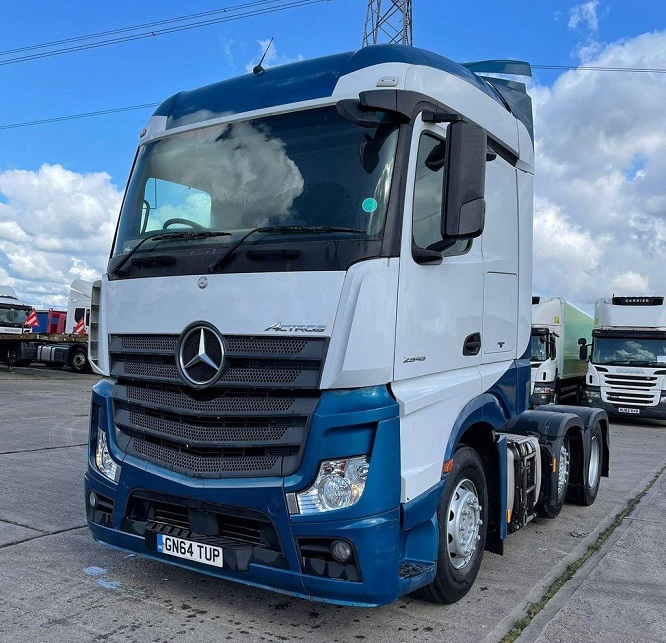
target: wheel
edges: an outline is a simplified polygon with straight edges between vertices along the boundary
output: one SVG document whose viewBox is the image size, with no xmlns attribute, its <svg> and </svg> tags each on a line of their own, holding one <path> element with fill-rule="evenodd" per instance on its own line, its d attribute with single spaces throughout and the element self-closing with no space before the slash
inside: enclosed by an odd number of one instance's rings
<svg viewBox="0 0 666 643">
<path fill-rule="evenodd" d="M 73 349 L 70 359 L 70 366 L 71 370 L 77 373 L 88 373 L 90 368 L 87 356 L 87 352 L 82 348 Z"/>
<path fill-rule="evenodd" d="M 602 433 L 600 425 L 597 422 L 592 429 L 590 436 L 590 455 L 587 468 L 583 472 L 583 478 L 580 485 L 576 489 L 572 489 L 567 499 L 581 505 L 588 506 L 592 505 L 595 501 L 598 494 L 600 483 L 602 464 L 603 450 Z"/>
<path fill-rule="evenodd" d="M 417 595 L 432 602 L 441 603 L 453 603 L 464 597 L 471 588 L 476 578 L 482 560 L 486 537 L 488 499 L 486 479 L 480 457 L 472 448 L 464 446 L 455 452 L 453 469 L 447 478 L 442 499 L 438 510 L 439 538 L 437 569 L 435 578 L 431 584 L 418 590 Z"/>
<path fill-rule="evenodd" d="M 176 224 L 184 225 L 192 228 L 195 230 L 205 230 L 206 228 L 200 224 L 191 220 L 182 218 L 171 218 L 164 222 L 163 229 L 166 229 L 170 226 Z"/>
<path fill-rule="evenodd" d="M 557 495 L 555 503 L 539 503 L 538 508 L 538 513 L 543 517 L 550 518 L 554 518 L 558 516 L 567 498 L 567 494 L 569 487 L 569 482 L 571 470 L 571 448 L 568 434 L 562 442 L 557 458 Z"/>
</svg>

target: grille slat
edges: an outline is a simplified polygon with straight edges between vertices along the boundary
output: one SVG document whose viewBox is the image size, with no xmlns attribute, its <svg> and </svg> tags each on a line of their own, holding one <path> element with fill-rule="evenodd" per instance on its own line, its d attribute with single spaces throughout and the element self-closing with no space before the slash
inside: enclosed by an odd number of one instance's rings
<svg viewBox="0 0 666 643">
<path fill-rule="evenodd" d="M 219 477 L 219 473 L 227 473 L 231 472 L 240 476 L 254 474 L 261 472 L 274 475 L 280 475 L 280 457 L 275 455 L 228 457 L 209 457 L 191 454 L 186 452 L 146 441 L 140 438 L 132 438 L 130 450 L 138 453 L 148 460 L 177 471 L 197 474 L 201 477 Z"/>
<path fill-rule="evenodd" d="M 655 389 L 658 381 L 658 377 L 651 375 L 638 375 L 611 373 L 603 373 L 603 382 L 607 388 L 603 393 L 607 402 L 618 404 L 622 404 L 640 407 L 655 406 L 659 401 L 661 391 Z"/>
<path fill-rule="evenodd" d="M 187 423 L 148 415 L 143 413 L 120 408 L 116 412 L 116 424 L 134 431 L 142 431 L 158 437 L 163 437 L 190 444 L 227 446 L 236 445 L 246 446 L 266 444 L 283 445 L 298 445 L 302 443 L 306 426 L 305 418 L 293 418 L 285 420 L 288 424 L 276 425 L 269 421 L 263 426 L 254 426 L 251 420 L 244 422 L 239 426 L 204 425 L 199 423 Z"/>
</svg>

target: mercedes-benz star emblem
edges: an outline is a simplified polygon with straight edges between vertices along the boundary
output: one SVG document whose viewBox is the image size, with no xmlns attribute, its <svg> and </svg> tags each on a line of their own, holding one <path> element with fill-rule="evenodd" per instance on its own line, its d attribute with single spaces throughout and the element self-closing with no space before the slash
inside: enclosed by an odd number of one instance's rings
<svg viewBox="0 0 666 643">
<path fill-rule="evenodd" d="M 177 367 L 182 379 L 188 384 L 196 388 L 206 388 L 215 384 L 225 370 L 225 351 L 224 342 L 218 331 L 210 325 L 203 322 L 197 322 L 184 330 L 179 339 L 177 347 Z"/>
<path fill-rule="evenodd" d="M 201 290 L 206 288 L 208 284 L 208 280 L 206 276 L 200 276 L 198 280 L 198 286 Z"/>
</svg>

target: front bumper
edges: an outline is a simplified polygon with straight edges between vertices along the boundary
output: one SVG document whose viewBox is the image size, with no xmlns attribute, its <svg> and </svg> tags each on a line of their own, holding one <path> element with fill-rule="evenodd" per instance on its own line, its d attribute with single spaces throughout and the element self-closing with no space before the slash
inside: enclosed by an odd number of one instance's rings
<svg viewBox="0 0 666 643">
<path fill-rule="evenodd" d="M 91 427 L 91 450 L 85 481 L 85 494 L 89 528 L 97 542 L 218 577 L 306 598 L 349 605 L 374 606 L 390 603 L 403 594 L 432 580 L 432 567 L 420 578 L 400 579 L 399 568 L 408 546 L 409 534 L 401 531 L 399 429 L 396 402 L 387 394 L 361 400 L 355 391 L 324 394 L 313 419 L 301 466 L 295 474 L 286 478 L 195 479 L 159 467 L 123 453 L 115 444 L 109 382 L 101 382 L 93 392 L 93 401 L 102 409 L 97 415 L 97 423 L 108 432 L 109 449 L 122 468 L 117 485 L 103 477 L 94 466 L 92 450 L 96 428 Z M 157 551 L 151 531 L 144 535 L 128 529 L 128 512 L 136 494 L 147 492 L 181 499 L 191 505 L 203 508 L 223 505 L 235 511 L 261 514 L 273 526 L 279 542 L 279 556 L 268 554 L 259 546 L 250 546 L 236 556 L 224 557 L 224 567 L 220 568 L 172 557 Z M 370 456 L 370 472 L 364 493 L 357 504 L 349 508 L 315 515 L 289 515 L 285 493 L 300 491 L 311 484 L 321 459 L 359 455 L 362 446 Z M 301 547 L 305 538 L 309 542 L 340 538 L 352 544 L 358 573 L 353 580 L 342 580 L 347 574 L 337 572 L 335 566 L 306 566 Z M 93 510 L 88 500 L 90 491 L 111 501 L 111 511 L 104 516 Z M 429 534 L 429 554 L 435 553 L 438 534 L 427 526 L 431 521 L 425 519 L 426 527 L 420 526 L 420 531 Z M 369 426 L 373 427 L 369 441 Z"/>
<path fill-rule="evenodd" d="M 628 420 L 632 418 L 666 420 L 666 404 L 661 403 L 654 406 L 644 407 L 632 407 L 621 405 L 616 405 L 606 402 L 599 398 L 593 399 L 585 399 L 581 401 L 581 405 L 605 410 L 610 417 L 621 418 Z M 621 410 L 629 408 L 633 409 L 631 411 Z"/>
</svg>

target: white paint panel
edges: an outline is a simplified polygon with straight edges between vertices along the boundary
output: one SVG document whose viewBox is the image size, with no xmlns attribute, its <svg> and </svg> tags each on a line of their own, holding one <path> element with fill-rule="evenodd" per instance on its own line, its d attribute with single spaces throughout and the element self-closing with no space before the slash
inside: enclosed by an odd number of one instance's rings
<svg viewBox="0 0 666 643">
<path fill-rule="evenodd" d="M 516 175 L 517 185 L 518 209 L 520 214 L 518 218 L 518 281 L 519 296 L 517 339 L 517 357 L 521 357 L 528 348 L 531 332 L 532 269 L 533 243 L 533 176 L 524 172 L 517 171 Z"/>
<path fill-rule="evenodd" d="M 438 101 L 448 106 L 484 128 L 494 137 L 500 141 L 518 156 L 519 152 L 518 132 L 515 124 L 516 120 L 501 104 L 465 80 L 461 78 L 434 68 L 417 65 L 412 65 L 408 71 L 405 81 L 405 89 L 419 92 L 431 96 Z"/>
<path fill-rule="evenodd" d="M 517 120 L 516 122 L 518 133 L 520 156 L 517 166 L 520 170 L 534 174 L 534 145 L 527 129 L 522 122 Z"/>
<path fill-rule="evenodd" d="M 483 343 L 484 362 L 506 359 L 507 353 L 515 356 L 516 342 L 516 329 L 518 313 L 518 280 L 516 274 L 496 273 L 487 273 L 485 277 L 484 298 Z"/>
<path fill-rule="evenodd" d="M 322 379 L 322 388 L 349 388 L 378 385 L 389 383 L 393 377 L 394 344 L 399 260 L 394 258 L 364 261 L 351 266 L 345 279 Z"/>
<path fill-rule="evenodd" d="M 325 325 L 324 333 L 296 333 L 300 335 L 330 336 L 345 276 L 345 272 L 292 272 L 287 273 L 251 273 L 207 275 L 208 285 L 204 290 L 198 287 L 199 275 L 178 276 L 117 280 L 106 284 L 106 301 L 101 303 L 106 311 L 106 332 L 111 334 L 120 333 L 179 333 L 192 322 L 202 320 L 212 323 L 224 334 L 246 334 L 287 335 L 265 330 L 279 321 L 284 325 Z"/>
<path fill-rule="evenodd" d="M 401 419 L 400 425 L 401 443 L 401 502 L 407 502 L 433 486 L 440 480 L 442 464 L 453 425 L 464 406 L 473 398 L 481 394 L 481 381 L 477 367 L 436 374 L 394 383 L 391 389 L 400 405 Z"/>
<path fill-rule="evenodd" d="M 359 92 L 377 89 L 377 84 L 380 79 L 387 77 L 393 77 L 397 78 L 397 84 L 390 89 L 403 89 L 407 72 L 411 65 L 406 63 L 392 62 L 388 62 L 361 69 L 340 77 L 334 89 L 332 96 L 338 99 L 345 97 L 351 97 L 358 98 Z"/>
</svg>

